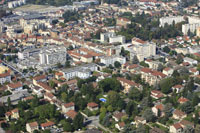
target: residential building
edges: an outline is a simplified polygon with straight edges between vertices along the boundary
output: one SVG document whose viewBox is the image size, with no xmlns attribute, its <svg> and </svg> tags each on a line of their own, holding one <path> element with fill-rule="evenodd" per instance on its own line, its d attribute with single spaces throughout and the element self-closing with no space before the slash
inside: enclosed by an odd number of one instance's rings
<svg viewBox="0 0 200 133">
<path fill-rule="evenodd" d="M 176 119 L 180 120 L 188 116 L 187 115 L 187 114 L 183 112 L 180 110 L 176 109 L 173 113 L 173 118 Z"/>
<path fill-rule="evenodd" d="M 164 27 L 166 25 L 164 24 L 172 25 L 173 23 L 176 24 L 180 22 L 185 21 L 183 16 L 171 16 L 167 17 L 164 17 L 160 18 L 159 22 L 160 20 L 160 27 Z"/>
<path fill-rule="evenodd" d="M 124 122 L 120 122 L 120 123 L 115 124 L 115 127 L 120 131 L 122 131 L 124 129 L 125 125 L 125 123 Z"/>
<path fill-rule="evenodd" d="M 6 119 L 8 121 L 12 119 L 19 119 L 20 115 L 19 117 L 19 112 L 18 108 L 16 108 L 10 111 L 5 113 Z"/>
<path fill-rule="evenodd" d="M 126 28 L 128 24 L 131 24 L 131 21 L 129 19 L 121 17 L 119 17 L 118 19 L 117 17 L 116 25 L 121 26 Z"/>
<path fill-rule="evenodd" d="M 71 110 L 75 110 L 75 104 L 72 102 L 64 104 L 62 106 L 62 112 L 65 113 L 66 113 Z"/>
<path fill-rule="evenodd" d="M 7 83 L 11 82 L 11 74 L 10 73 L 11 71 L 10 70 L 6 72 L 0 74 L 0 83 L 1 85 L 7 82 L 9 82 Z"/>
<path fill-rule="evenodd" d="M 123 116 L 126 116 L 127 114 L 123 112 L 115 112 L 112 117 L 116 122 L 119 122 Z"/>
<path fill-rule="evenodd" d="M 40 76 L 33 77 L 33 84 L 36 85 L 37 85 L 38 82 L 46 82 L 47 80 L 47 76 L 45 75 L 38 75 Z"/>
<path fill-rule="evenodd" d="M 106 65 L 107 66 L 111 65 L 114 66 L 114 64 L 117 60 L 121 65 L 126 63 L 126 58 L 125 57 L 117 56 L 105 56 L 100 58 L 100 63 L 102 63 Z"/>
<path fill-rule="evenodd" d="M 143 117 L 135 116 L 135 120 L 134 118 L 136 124 L 136 128 L 139 124 L 146 124 L 146 121 Z"/>
<path fill-rule="evenodd" d="M 183 128 L 182 127 L 180 124 L 181 123 L 176 123 L 171 126 L 170 127 L 170 133 L 182 133 Z"/>
<path fill-rule="evenodd" d="M 91 111 L 95 111 L 99 109 L 98 104 L 94 103 L 95 102 L 91 102 L 87 104 L 87 108 Z"/>
<path fill-rule="evenodd" d="M 23 89 L 23 86 L 21 82 L 16 82 L 18 83 L 11 83 L 7 85 L 8 90 L 12 92 L 15 91 L 19 91 Z"/>
<path fill-rule="evenodd" d="M 28 123 L 27 122 L 26 127 L 27 132 L 32 133 L 35 131 L 33 130 L 39 130 L 39 126 L 37 122 L 30 122 L 32 123 Z"/>
<path fill-rule="evenodd" d="M 52 127 L 56 124 L 55 123 L 51 121 L 47 121 L 49 122 L 43 123 L 41 125 L 41 129 L 44 130 L 54 128 Z"/>
<path fill-rule="evenodd" d="M 65 116 L 67 117 L 65 118 L 71 118 L 73 120 L 76 116 L 78 113 L 74 110 L 68 110 L 70 111 L 66 112 Z"/>
</svg>

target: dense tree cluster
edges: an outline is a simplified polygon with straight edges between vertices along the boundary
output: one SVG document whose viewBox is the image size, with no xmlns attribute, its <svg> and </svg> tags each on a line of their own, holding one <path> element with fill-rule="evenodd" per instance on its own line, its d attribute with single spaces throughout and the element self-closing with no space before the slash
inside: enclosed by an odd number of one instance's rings
<svg viewBox="0 0 200 133">
<path fill-rule="evenodd" d="M 163 27 L 159 27 L 159 22 L 158 18 L 152 18 L 150 15 L 146 14 L 142 13 L 144 14 L 136 14 L 136 16 L 135 17 L 131 17 L 132 19 L 132 23 L 125 29 L 126 28 L 122 28 L 120 32 L 116 33 L 122 35 L 123 35 L 126 37 L 127 41 L 130 41 L 133 37 L 137 37 L 143 40 L 161 39 L 166 39 L 174 37 L 181 35 L 182 35 L 181 30 L 179 27 L 180 24 L 167 25 L 167 24 Z"/>
<path fill-rule="evenodd" d="M 72 4 L 72 0 L 28 0 L 28 3 L 42 5 L 47 5 L 58 6 L 71 5 Z"/>
<path fill-rule="evenodd" d="M 70 11 L 66 11 L 63 15 L 63 17 L 65 22 L 74 21 L 78 21 L 80 17 L 81 17 L 79 13 L 74 11 L 75 12 Z"/>
</svg>

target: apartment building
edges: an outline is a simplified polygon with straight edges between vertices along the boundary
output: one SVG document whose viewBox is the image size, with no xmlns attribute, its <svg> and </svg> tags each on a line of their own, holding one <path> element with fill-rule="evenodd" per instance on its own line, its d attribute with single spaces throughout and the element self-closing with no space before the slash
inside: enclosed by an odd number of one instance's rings
<svg viewBox="0 0 200 133">
<path fill-rule="evenodd" d="M 174 21 L 175 25 L 177 23 L 184 21 L 184 17 L 182 16 L 171 16 L 167 17 L 164 17 L 160 18 L 159 22 L 160 20 L 160 27 L 164 27 L 165 23 L 166 24 L 170 25 L 173 24 Z"/>
<path fill-rule="evenodd" d="M 105 56 L 100 58 L 100 62 L 106 65 L 107 66 L 111 65 L 114 66 L 114 64 L 116 61 L 120 62 L 121 65 L 126 63 L 126 58 L 125 57 L 117 56 L 113 55 L 115 56 Z"/>
</svg>

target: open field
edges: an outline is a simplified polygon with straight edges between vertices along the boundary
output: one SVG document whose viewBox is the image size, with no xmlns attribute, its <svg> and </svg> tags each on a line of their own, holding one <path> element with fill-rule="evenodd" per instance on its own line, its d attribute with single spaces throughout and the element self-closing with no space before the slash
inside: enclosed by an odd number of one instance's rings
<svg viewBox="0 0 200 133">
<path fill-rule="evenodd" d="M 30 12 L 39 11 L 45 11 L 49 10 L 49 11 L 53 10 L 58 9 L 57 7 L 46 5 L 37 5 L 30 4 L 26 5 L 19 7 L 13 10 L 16 11 Z"/>
</svg>

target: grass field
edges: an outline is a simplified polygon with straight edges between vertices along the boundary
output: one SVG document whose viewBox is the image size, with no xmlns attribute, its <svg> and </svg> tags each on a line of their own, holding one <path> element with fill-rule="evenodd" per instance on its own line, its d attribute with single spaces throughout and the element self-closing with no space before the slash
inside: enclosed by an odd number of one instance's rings
<svg viewBox="0 0 200 133">
<path fill-rule="evenodd" d="M 13 10 L 16 11 L 32 11 L 43 10 L 49 8 L 49 6 L 47 5 L 37 5 L 29 4 L 27 5 L 23 5 L 25 6 L 18 7 L 15 9 Z"/>
</svg>

